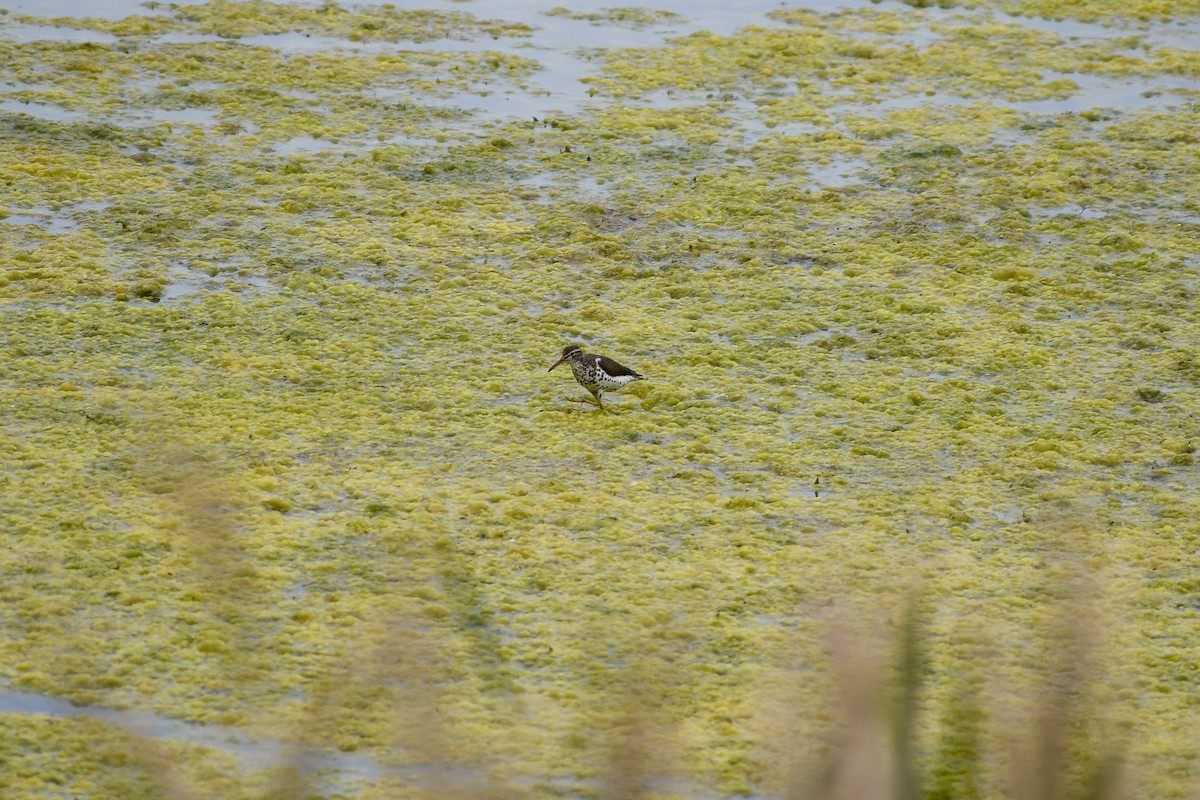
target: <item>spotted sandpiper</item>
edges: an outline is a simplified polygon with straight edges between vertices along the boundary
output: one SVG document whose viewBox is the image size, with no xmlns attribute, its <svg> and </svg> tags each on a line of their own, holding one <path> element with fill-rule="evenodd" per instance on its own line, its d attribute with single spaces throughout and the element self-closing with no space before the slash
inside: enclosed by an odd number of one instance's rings
<svg viewBox="0 0 1200 800">
<path fill-rule="evenodd" d="M 561 358 L 547 371 L 551 371 L 563 363 L 569 364 L 576 380 L 592 394 L 599 409 L 603 410 L 601 395 L 606 391 L 614 392 L 619 391 L 635 381 L 643 380 L 644 376 L 629 368 L 624 366 L 605 356 L 584 353 L 580 345 L 574 344 L 564 347 Z M 577 400 L 576 402 L 592 402 L 585 400 Z"/>
</svg>

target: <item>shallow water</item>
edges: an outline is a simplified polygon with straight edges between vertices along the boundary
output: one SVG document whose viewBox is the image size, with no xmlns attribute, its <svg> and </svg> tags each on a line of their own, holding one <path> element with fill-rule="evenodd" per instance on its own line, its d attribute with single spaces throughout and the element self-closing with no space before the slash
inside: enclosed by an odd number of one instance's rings
<svg viewBox="0 0 1200 800">
<path fill-rule="evenodd" d="M 457 766 L 443 765 L 408 765 L 401 767 L 387 766 L 366 755 L 311 750 L 299 743 L 254 736 L 236 727 L 210 723 L 198 724 L 144 711 L 106 708 L 101 706 L 79 705 L 50 695 L 7 690 L 0 692 L 0 713 L 39 715 L 63 718 L 88 717 L 122 729 L 137 736 L 167 742 L 181 742 L 229 754 L 247 773 L 285 769 L 298 770 L 307 780 L 306 788 L 325 794 L 336 794 L 352 790 L 356 783 L 392 776 L 412 785 L 451 790 L 480 784 L 485 778 L 480 772 Z"/>
<path fill-rule="evenodd" d="M 529 39 L 479 37 L 464 39 L 438 39 L 421 43 L 357 42 L 296 32 L 244 37 L 234 40 L 247 46 L 264 46 L 283 53 L 318 53 L 336 50 L 369 54 L 411 49 L 456 52 L 504 51 L 537 59 L 541 66 L 520 91 L 503 87 L 494 92 L 458 94 L 435 103 L 466 109 L 495 119 L 541 117 L 556 114 L 572 114 L 601 104 L 589 98 L 582 80 L 597 70 L 584 51 L 618 47 L 651 47 L 704 30 L 727 36 L 749 25 L 776 25 L 766 15 L 782 6 L 770 0 L 731 3 L 664 3 L 656 7 L 676 12 L 682 19 L 633 29 L 547 14 L 560 3 L 519 3 L 493 2 L 470 13 L 528 24 L 534 29 Z M 1079 86 L 1069 99 L 1012 103 L 1012 107 L 1036 113 L 1051 114 L 1105 107 L 1131 109 L 1164 106 L 1188 100 L 1178 91 L 1200 92 L 1200 79 L 1175 76 L 1138 79 L 1047 72 L 1046 79 L 1069 78 Z M 858 0 L 814 0 L 793 6 L 824 12 L 863 10 L 900 13 L 933 23 L 979 20 L 979 13 L 937 7 L 915 10 L 901 2 Z M 1072 42 L 1103 41 L 1130 34 L 1127 30 L 1093 23 L 996 14 L 991 17 L 1010 25 L 1057 34 Z M 140 4 L 123 0 L 86 0 L 57 5 L 10 3 L 12 11 L 44 16 L 121 18 L 146 11 Z M 1135 58 L 1156 47 L 1200 48 L 1200 21 L 1136 26 L 1140 49 L 1128 52 Z M 110 43 L 118 40 L 110 34 L 54 26 L 16 24 L 0 30 L 0 34 L 20 42 L 53 39 Z M 924 98 L 894 97 L 862 109 L 867 114 L 916 104 L 953 104 L 972 100 L 941 95 Z M 882 37 L 898 44 L 926 47 L 938 40 L 919 29 Z M 171 33 L 151 40 L 168 44 L 229 40 L 206 34 Z M 656 107 L 695 101 L 684 96 L 673 98 L 653 95 L 634 101 Z M 588 13 L 611 7 L 598 0 L 571 5 L 572 11 Z M 461 12 L 462 5 L 447 1 L 422 6 Z M 32 106 L 29 112 L 62 119 L 52 107 Z M 201 121 L 180 117 L 157 117 L 166 121 Z"/>
</svg>

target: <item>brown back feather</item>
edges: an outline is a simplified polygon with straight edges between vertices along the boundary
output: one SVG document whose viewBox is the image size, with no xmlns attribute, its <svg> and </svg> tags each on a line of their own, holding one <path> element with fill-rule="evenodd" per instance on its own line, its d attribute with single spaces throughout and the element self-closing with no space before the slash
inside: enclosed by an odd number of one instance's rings
<svg viewBox="0 0 1200 800">
<path fill-rule="evenodd" d="M 600 367 L 606 373 L 612 376 L 623 376 L 627 375 L 639 378 L 644 377 L 634 370 L 624 366 L 613 360 L 605 356 L 596 356 L 593 358 L 598 358 Z"/>
</svg>

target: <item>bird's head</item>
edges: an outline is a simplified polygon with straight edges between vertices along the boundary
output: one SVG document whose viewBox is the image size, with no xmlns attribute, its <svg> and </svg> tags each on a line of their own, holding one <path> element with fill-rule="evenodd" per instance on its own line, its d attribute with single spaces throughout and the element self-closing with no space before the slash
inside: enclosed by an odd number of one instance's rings
<svg viewBox="0 0 1200 800">
<path fill-rule="evenodd" d="M 576 344 L 572 344 L 564 347 L 560 359 L 551 366 L 548 371 L 551 371 L 561 364 L 576 360 L 582 356 L 582 349 L 580 345 Z"/>
</svg>

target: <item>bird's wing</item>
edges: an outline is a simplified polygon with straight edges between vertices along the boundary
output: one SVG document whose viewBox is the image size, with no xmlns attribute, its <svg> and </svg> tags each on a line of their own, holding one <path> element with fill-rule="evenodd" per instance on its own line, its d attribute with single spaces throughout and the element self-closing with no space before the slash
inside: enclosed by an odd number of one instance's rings
<svg viewBox="0 0 1200 800">
<path fill-rule="evenodd" d="M 634 370 L 624 366 L 613 360 L 605 356 L 597 356 L 597 364 L 607 374 L 615 377 L 624 376 L 632 376 L 638 378 L 644 377 Z"/>
</svg>

